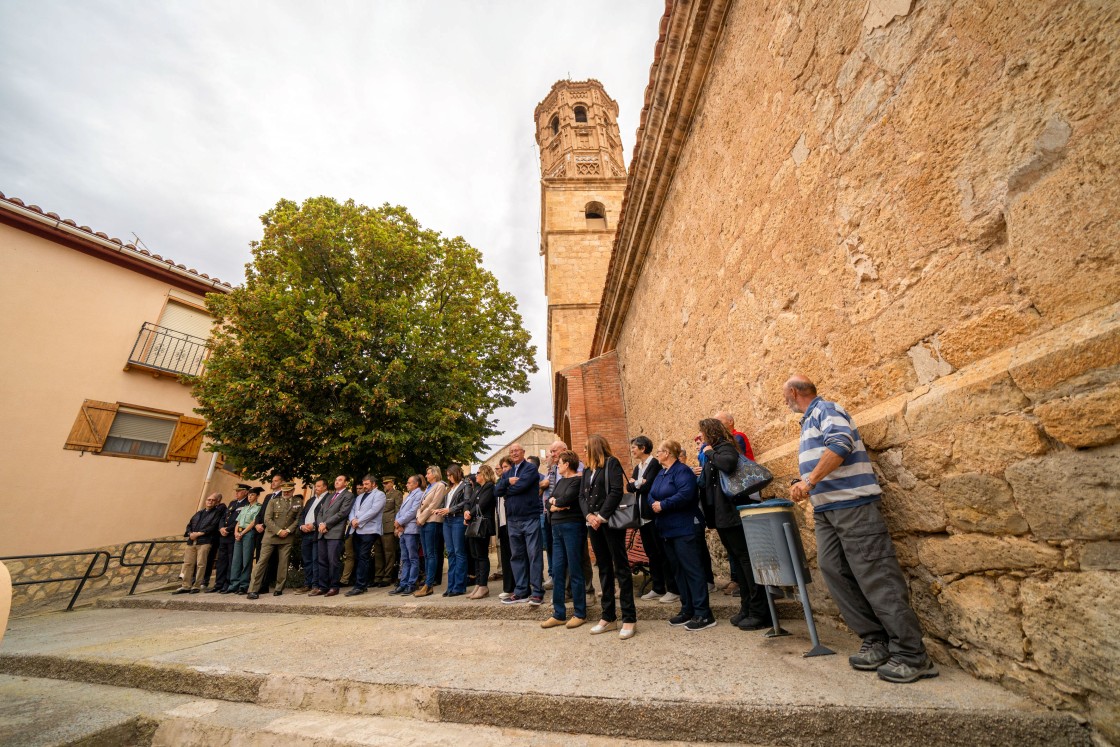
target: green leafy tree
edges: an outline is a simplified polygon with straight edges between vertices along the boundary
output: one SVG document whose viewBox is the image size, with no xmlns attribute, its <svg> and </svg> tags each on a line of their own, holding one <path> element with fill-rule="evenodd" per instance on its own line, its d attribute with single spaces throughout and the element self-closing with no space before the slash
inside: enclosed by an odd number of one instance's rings
<svg viewBox="0 0 1120 747">
<path fill-rule="evenodd" d="M 218 322 L 205 372 L 194 383 L 200 414 L 207 419 L 214 447 L 253 474 L 266 475 L 276 470 L 304 478 L 320 474 L 409 471 L 454 460 L 466 461 L 482 450 L 484 439 L 496 433 L 490 417 L 496 408 L 512 405 L 514 393 L 528 390 L 528 374 L 536 371 L 534 353 L 514 300 L 481 265 L 481 253 L 460 237 L 448 238 L 424 228 L 403 208 L 386 205 L 376 209 L 319 196 L 300 205 L 284 199 L 262 217 L 263 238 L 254 244 L 245 284 L 227 295 L 210 294 L 208 304 Z"/>
</svg>

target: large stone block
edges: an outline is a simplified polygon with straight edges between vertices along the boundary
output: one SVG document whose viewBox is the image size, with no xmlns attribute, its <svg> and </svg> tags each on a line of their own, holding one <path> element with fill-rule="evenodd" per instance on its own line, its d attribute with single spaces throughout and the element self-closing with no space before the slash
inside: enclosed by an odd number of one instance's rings
<svg viewBox="0 0 1120 747">
<path fill-rule="evenodd" d="M 1011 487 L 1003 480 L 992 475 L 974 472 L 947 477 L 941 483 L 940 488 L 949 522 L 954 526 L 967 532 L 1017 535 L 1026 533 L 1029 529 L 1028 523 L 1019 512 L 1014 502 Z"/>
<path fill-rule="evenodd" d="M 1101 389 L 1087 393 L 1049 401 L 1036 406 L 1033 411 L 1040 419 L 1047 433 L 1071 447 L 1080 448 L 1107 445 L 1120 439 L 1120 382 L 1114 382 Z"/>
<path fill-rule="evenodd" d="M 986 416 L 1019 411 L 1029 404 L 1028 400 L 1016 386 L 1000 361 L 992 360 L 990 364 L 962 371 L 939 380 L 928 392 L 913 400 L 907 408 L 906 419 L 911 434 L 916 436 L 934 433 L 956 425 Z"/>
<path fill-rule="evenodd" d="M 1026 457 L 1042 455 L 1049 448 L 1033 419 L 1021 414 L 1013 414 L 981 419 L 955 429 L 954 463 L 957 470 L 963 472 L 986 472 L 1000 475 L 1007 466 Z"/>
<path fill-rule="evenodd" d="M 975 573 L 990 570 L 1012 570 L 1055 569 L 1061 567 L 1063 554 L 1054 547 L 1020 538 L 1004 538 L 978 534 L 957 535 L 923 538 L 918 541 L 918 555 L 923 565 L 933 573 L 939 575 Z"/>
<path fill-rule="evenodd" d="M 935 436 L 914 439 L 905 444 L 902 451 L 903 463 L 908 471 L 916 477 L 933 485 L 938 485 L 948 469 L 952 459 L 953 447 L 952 435 L 943 433 Z"/>
<path fill-rule="evenodd" d="M 1022 582 L 1020 593 L 1022 603 L 1023 625 L 1034 659 L 1045 672 L 1065 682 L 1113 697 L 1120 691 L 1120 618 L 1115 614 L 1120 607 L 1120 573 L 1103 572 L 1058 573 L 1048 578 L 1027 578 Z"/>
<path fill-rule="evenodd" d="M 1120 570 L 1120 542 L 1091 542 L 1085 544 L 1081 549 L 1079 564 L 1081 570 Z"/>
<path fill-rule="evenodd" d="M 1025 639 L 1022 629 L 1018 598 L 1018 583 L 1013 579 L 1005 577 L 997 580 L 982 576 L 967 576 L 944 587 L 939 598 L 945 610 L 953 636 L 970 644 L 1016 660 L 1023 660 L 1025 656 Z"/>
<path fill-rule="evenodd" d="M 1016 348 L 1009 369 L 1010 374 L 1019 388 L 1033 401 L 1040 402 L 1105 385 L 1116 380 L 1120 363 L 1120 304 L 1113 304 L 1038 337 Z"/>
<path fill-rule="evenodd" d="M 1120 444 L 1084 451 L 1058 451 L 1039 458 L 1023 460 L 1007 468 L 1005 475 L 1013 490 L 1016 503 L 1036 536 L 1048 539 L 1120 539 Z"/>
<path fill-rule="evenodd" d="M 980 314 L 942 332 L 938 336 L 940 354 L 948 363 L 957 368 L 971 364 L 989 354 L 1014 344 L 1041 326 L 1041 318 L 1033 307 L 1020 305 L 1016 306 L 1001 306 L 985 310 Z"/>
<path fill-rule="evenodd" d="M 947 523 L 946 515 L 941 495 L 934 488 L 923 482 L 917 482 L 909 489 L 902 488 L 897 482 L 883 482 L 883 496 L 881 502 L 885 520 L 893 533 L 910 533 L 915 532 L 934 533 L 943 531 Z"/>
</svg>

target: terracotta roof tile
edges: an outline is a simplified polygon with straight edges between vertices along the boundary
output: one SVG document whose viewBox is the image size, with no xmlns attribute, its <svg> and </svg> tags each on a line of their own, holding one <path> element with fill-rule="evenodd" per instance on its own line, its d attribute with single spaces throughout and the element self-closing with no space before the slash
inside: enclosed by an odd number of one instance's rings
<svg viewBox="0 0 1120 747">
<path fill-rule="evenodd" d="M 60 218 L 58 214 L 53 212 L 45 212 L 37 205 L 28 205 L 18 197 L 9 197 L 0 191 L 0 200 L 32 211 L 74 228 L 115 244 L 130 252 L 159 261 L 165 262 L 170 266 L 208 280 L 230 290 L 233 286 L 214 277 L 202 274 L 193 268 L 188 269 L 185 265 L 177 264 L 172 259 L 165 259 L 157 254 L 153 254 L 144 249 L 139 249 L 133 244 L 124 242 L 120 239 L 115 237 L 111 238 L 104 232 L 95 232 L 88 226 L 79 226 L 74 220 L 67 218 Z"/>
</svg>

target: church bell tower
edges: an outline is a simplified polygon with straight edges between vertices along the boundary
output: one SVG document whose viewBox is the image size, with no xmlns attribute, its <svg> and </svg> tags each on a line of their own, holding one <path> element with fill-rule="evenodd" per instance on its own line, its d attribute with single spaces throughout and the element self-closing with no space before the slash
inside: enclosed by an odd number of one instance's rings
<svg viewBox="0 0 1120 747">
<path fill-rule="evenodd" d="M 595 79 L 583 81 L 558 81 L 534 112 L 541 165 L 541 253 L 545 261 L 545 291 L 548 298 L 548 325 L 547 354 L 554 380 L 557 372 L 588 359 L 627 177 L 617 122 L 618 105 Z"/>
</svg>

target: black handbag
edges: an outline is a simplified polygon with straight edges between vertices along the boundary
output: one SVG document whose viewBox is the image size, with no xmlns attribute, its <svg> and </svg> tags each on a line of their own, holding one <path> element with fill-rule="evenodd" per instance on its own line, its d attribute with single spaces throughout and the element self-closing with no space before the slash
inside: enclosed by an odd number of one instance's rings
<svg viewBox="0 0 1120 747">
<path fill-rule="evenodd" d="M 608 527 L 616 530 L 637 529 L 640 524 L 640 515 L 637 504 L 638 496 L 632 493 L 624 493 L 621 502 L 614 512 L 608 518 L 607 523 Z M 609 459 L 604 467 L 605 489 L 609 491 Z"/>
<path fill-rule="evenodd" d="M 747 502 L 749 496 L 760 491 L 769 485 L 773 479 L 773 475 L 767 468 L 740 454 L 736 469 L 730 476 L 717 469 L 721 488 L 733 505 Z"/>
<path fill-rule="evenodd" d="M 490 527 L 490 518 L 480 512 L 472 516 L 465 529 L 465 536 L 469 538 L 483 538 L 491 536 L 493 533 Z"/>
</svg>

